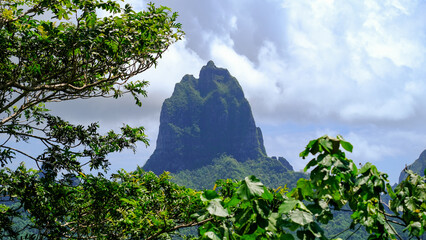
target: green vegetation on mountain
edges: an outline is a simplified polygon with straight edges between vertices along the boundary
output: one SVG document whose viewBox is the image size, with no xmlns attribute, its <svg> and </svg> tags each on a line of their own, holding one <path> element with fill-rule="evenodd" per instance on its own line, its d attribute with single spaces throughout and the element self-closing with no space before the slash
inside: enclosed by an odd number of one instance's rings
<svg viewBox="0 0 426 240">
<path fill-rule="evenodd" d="M 211 164 L 213 159 L 217 158 L 224 154 L 230 156 L 241 162 L 249 160 L 255 160 L 266 157 L 266 153 L 261 130 L 256 127 L 249 104 L 238 82 L 226 69 L 218 68 L 211 61 L 201 68 L 199 79 L 189 75 L 184 76 L 181 82 L 177 83 L 172 96 L 164 101 L 161 112 L 160 125 L 156 148 L 154 152 L 143 168 L 159 174 L 166 170 L 174 173 L 184 170 L 193 170 Z"/>
<path fill-rule="evenodd" d="M 178 184 L 184 186 L 194 189 L 209 189 L 213 188 L 216 180 L 221 179 L 234 179 L 241 180 L 250 175 L 254 175 L 260 179 L 265 185 L 271 188 L 285 187 L 290 188 L 295 187 L 298 179 L 303 178 L 307 178 L 308 174 L 288 170 L 278 161 L 271 158 L 260 158 L 256 160 L 248 160 L 244 162 L 239 162 L 231 157 L 225 155 L 213 160 L 212 164 L 193 170 L 184 170 L 174 174 L 172 180 Z"/>
</svg>

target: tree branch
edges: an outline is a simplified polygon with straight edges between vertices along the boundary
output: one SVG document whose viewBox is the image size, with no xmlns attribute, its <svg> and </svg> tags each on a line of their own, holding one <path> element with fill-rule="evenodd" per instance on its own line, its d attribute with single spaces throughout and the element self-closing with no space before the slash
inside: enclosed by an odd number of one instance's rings
<svg viewBox="0 0 426 240">
<path fill-rule="evenodd" d="M 6 146 L 2 146 L 0 147 L 15 151 L 27 157 L 32 159 L 33 160 L 37 162 L 38 160 L 35 158 L 29 155 L 24 152 L 14 148 Z"/>
</svg>

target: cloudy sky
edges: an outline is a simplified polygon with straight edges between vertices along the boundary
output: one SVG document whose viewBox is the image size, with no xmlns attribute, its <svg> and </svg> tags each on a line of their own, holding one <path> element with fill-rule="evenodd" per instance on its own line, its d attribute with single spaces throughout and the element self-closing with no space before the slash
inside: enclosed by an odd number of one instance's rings
<svg viewBox="0 0 426 240">
<path fill-rule="evenodd" d="M 412 163 L 426 147 L 426 127 L 424 123 L 426 116 L 426 28 L 426 0 L 350 0 L 344 1 L 322 0 L 300 0 L 296 1 L 276 0 L 238 0 L 228 1 L 206 0 L 171 0 L 155 2 L 170 7 L 180 15 L 178 19 L 186 33 L 185 39 L 172 46 L 160 61 L 157 67 L 142 74 L 138 78 L 150 81 L 148 95 L 142 108 L 135 107 L 131 98 L 124 98 L 118 101 L 101 99 L 85 102 L 63 104 L 53 108 L 71 120 L 83 123 L 99 121 L 105 129 L 116 129 L 126 123 L 145 126 L 151 143 L 150 147 L 139 146 L 136 154 L 129 152 L 112 156 L 112 170 L 123 168 L 131 170 L 145 162 L 154 151 L 159 125 L 159 117 L 162 101 L 171 95 L 175 84 L 186 74 L 192 74 L 197 77 L 202 66 L 212 59 L 218 67 L 227 68 L 239 81 L 251 106 L 257 125 L 262 128 L 267 152 L 269 156 L 283 156 L 298 170 L 302 169 L 308 161 L 300 159 L 298 155 L 310 140 L 326 134 L 334 136 L 340 134 L 354 145 L 354 152 L 348 156 L 358 163 L 373 162 L 381 171 L 389 173 L 391 182 L 396 182 L 400 172 L 406 164 Z M 146 3 L 139 0 L 125 0 L 139 10 L 143 9 Z"/>
</svg>

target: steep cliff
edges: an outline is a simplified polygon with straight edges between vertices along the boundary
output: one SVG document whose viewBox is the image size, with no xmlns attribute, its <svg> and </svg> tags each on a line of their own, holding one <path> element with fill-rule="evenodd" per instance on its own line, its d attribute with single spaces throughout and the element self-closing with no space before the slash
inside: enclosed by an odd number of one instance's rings
<svg viewBox="0 0 426 240">
<path fill-rule="evenodd" d="M 256 127 L 250 106 L 236 78 L 232 77 L 226 69 L 216 67 L 211 60 L 207 65 L 202 67 L 198 79 L 191 75 L 184 76 L 180 83 L 176 84 L 172 96 L 164 101 L 161 112 L 159 132 L 156 149 L 143 168 L 158 174 L 164 171 L 177 172 L 181 170 L 190 170 L 211 164 L 213 159 L 225 155 L 231 156 L 240 162 L 266 157 L 261 129 Z"/>
</svg>

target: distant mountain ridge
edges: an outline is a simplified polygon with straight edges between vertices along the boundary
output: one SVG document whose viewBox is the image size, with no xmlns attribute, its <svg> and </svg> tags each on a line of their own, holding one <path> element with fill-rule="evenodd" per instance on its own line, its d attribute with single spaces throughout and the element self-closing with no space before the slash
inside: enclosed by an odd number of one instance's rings
<svg viewBox="0 0 426 240">
<path fill-rule="evenodd" d="M 419 175 L 423 176 L 425 175 L 424 172 L 426 168 L 426 150 L 424 150 L 420 155 L 418 159 L 416 160 L 411 164 L 406 166 L 406 169 L 411 170 L 415 173 L 419 174 Z M 407 174 L 404 169 L 401 173 L 399 179 L 399 183 L 401 183 L 407 176 Z"/>
<path fill-rule="evenodd" d="M 172 96 L 164 101 L 161 112 L 160 125 L 156 148 L 154 152 L 143 167 L 146 171 L 152 171 L 157 174 L 167 171 L 174 173 L 184 170 L 191 170 L 212 164 L 213 159 L 224 155 L 230 156 L 240 162 L 244 162 L 248 160 L 254 160 L 267 157 L 261 130 L 256 126 L 249 103 L 245 97 L 243 91 L 236 78 L 232 76 L 227 69 L 216 67 L 213 61 L 209 61 L 201 70 L 198 79 L 191 75 L 185 75 L 180 82 L 176 84 Z M 284 170 L 292 170 L 291 165 L 283 158 L 275 159 Z"/>
</svg>

